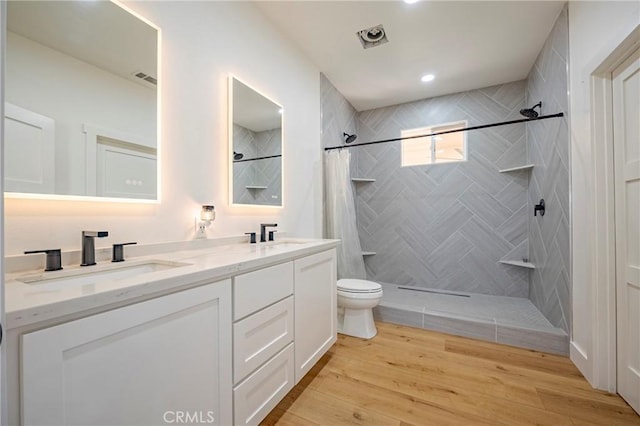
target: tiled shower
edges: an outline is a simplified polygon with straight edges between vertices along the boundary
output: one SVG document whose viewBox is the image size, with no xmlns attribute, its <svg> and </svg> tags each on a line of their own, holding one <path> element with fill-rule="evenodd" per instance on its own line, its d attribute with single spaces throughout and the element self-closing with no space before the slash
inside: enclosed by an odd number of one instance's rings
<svg viewBox="0 0 640 426">
<path fill-rule="evenodd" d="M 281 205 L 281 185 L 280 160 L 276 158 L 268 158 L 263 160 L 235 163 L 233 170 L 233 198 L 237 204 Z M 234 123 L 233 128 L 234 148 L 247 159 L 272 156 L 281 154 L 281 129 L 275 129 L 256 132 Z"/>
<path fill-rule="evenodd" d="M 357 225 L 363 251 L 373 253 L 364 257 L 368 279 L 381 283 L 386 295 L 374 312 L 379 319 L 560 353 L 567 353 L 570 326 L 569 150 L 567 130 L 567 16 L 565 7 L 526 80 L 366 111 L 357 112 L 323 75 L 321 79 L 323 143 L 325 147 L 341 145 L 343 132 L 357 133 L 359 142 L 398 138 L 403 130 L 461 121 L 470 126 L 520 119 L 519 110 L 542 101 L 542 115 L 564 112 L 565 117 L 466 132 L 468 161 L 401 168 L 401 142 L 395 142 L 352 148 L 351 178 L 376 179 L 372 182 L 354 182 Z M 543 197 L 547 207 L 545 216 L 533 216 L 533 206 Z M 499 171 L 533 163 L 533 168 L 503 172 Z M 525 266 L 515 266 L 500 261 L 514 261 Z"/>
</svg>

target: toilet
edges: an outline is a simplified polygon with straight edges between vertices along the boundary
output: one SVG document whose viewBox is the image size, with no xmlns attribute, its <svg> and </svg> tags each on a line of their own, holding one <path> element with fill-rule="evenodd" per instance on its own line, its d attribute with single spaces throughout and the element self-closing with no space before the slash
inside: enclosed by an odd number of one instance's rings
<svg viewBox="0 0 640 426">
<path fill-rule="evenodd" d="M 381 300 L 383 293 L 381 285 L 377 283 L 365 280 L 355 279 L 340 279 L 337 283 L 337 292 L 338 318 L 337 331 L 342 334 L 368 339 L 373 337 L 378 333 L 374 323 L 372 310 Z"/>
</svg>

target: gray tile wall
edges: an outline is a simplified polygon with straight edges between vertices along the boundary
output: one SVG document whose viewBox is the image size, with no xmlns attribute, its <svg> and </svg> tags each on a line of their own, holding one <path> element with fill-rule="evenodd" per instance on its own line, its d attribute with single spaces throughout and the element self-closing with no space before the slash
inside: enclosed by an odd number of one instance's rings
<svg viewBox="0 0 640 426">
<path fill-rule="evenodd" d="M 527 225 L 528 216 L 527 199 L 528 172 L 498 173 L 499 169 L 526 164 L 525 124 L 519 124 L 467 132 L 468 162 L 408 167 L 400 166 L 400 142 L 394 142 L 353 149 L 356 160 L 356 174 L 360 177 L 375 178 L 376 182 L 358 184 L 356 202 L 359 232 L 363 250 L 378 253 L 365 259 L 369 279 L 381 282 L 506 296 L 529 297 L 529 271 L 517 267 L 500 264 L 501 259 L 526 257 L 528 244 Z M 521 118 L 518 111 L 524 107 L 526 82 L 520 81 L 487 88 L 362 112 L 358 114 L 358 142 L 400 137 L 401 130 L 465 120 L 471 126 Z"/>
<path fill-rule="evenodd" d="M 528 191 L 529 245 L 530 259 L 537 267 L 532 276 L 529 297 L 537 308 L 546 316 L 553 325 L 569 333 L 570 325 L 570 198 L 568 116 L 527 123 L 528 161 L 536 165 L 532 171 Z M 567 78 L 568 48 L 568 28 L 567 7 L 565 7 L 558 18 L 528 77 L 527 92 L 527 105 L 531 106 L 542 100 L 542 115 L 568 111 Z M 532 217 L 533 207 L 541 198 L 545 199 L 547 210 L 544 217 Z"/>
<path fill-rule="evenodd" d="M 343 133 L 353 134 L 357 134 L 357 111 L 321 72 L 320 77 L 321 109 L 321 120 L 322 124 L 321 129 L 322 133 L 321 138 L 322 147 L 345 146 Z M 352 177 L 355 177 L 354 173 L 356 169 L 356 159 L 355 150 L 352 150 L 351 162 L 350 167 Z M 359 137 L 356 142 L 362 141 Z"/>
<path fill-rule="evenodd" d="M 260 160 L 238 163 L 233 164 L 234 180 L 233 188 L 234 192 L 234 202 L 240 204 L 281 205 L 281 158 L 277 158 Z M 233 127 L 234 146 L 235 150 L 244 154 L 244 159 L 276 155 L 281 154 L 281 129 L 275 129 L 259 132 L 254 132 L 235 123 Z M 246 185 L 267 186 L 267 189 L 247 189 Z"/>
<path fill-rule="evenodd" d="M 343 133 L 353 134 L 357 134 L 357 112 L 354 108 L 323 74 L 321 74 L 320 82 L 321 94 L 321 105 L 322 135 L 321 139 L 323 147 L 340 146 L 344 145 Z M 363 141 L 359 136 L 357 142 Z"/>
<path fill-rule="evenodd" d="M 352 176 L 377 178 L 375 183 L 356 184 L 358 224 L 363 250 L 377 252 L 377 256 L 365 257 L 369 279 L 383 282 L 489 294 L 528 297 L 553 325 L 570 332 L 570 270 L 569 149 L 567 117 L 530 123 L 468 132 L 469 159 L 468 163 L 400 168 L 400 143 L 390 143 L 352 150 Z M 567 82 L 568 34 L 567 10 L 565 6 L 526 81 L 519 82 L 358 113 L 323 74 L 321 78 L 323 147 L 343 145 L 342 132 L 357 133 L 359 142 L 399 137 L 400 130 L 466 119 L 472 125 L 520 118 L 519 109 L 543 101 L 542 113 L 568 112 Z M 519 259 L 528 257 L 537 267 L 535 272 L 497 263 L 501 259 Z M 544 197 L 549 208 L 544 218 L 532 217 L 533 205 Z M 536 164 L 532 171 L 499 174 L 497 170 L 528 163 Z"/>
</svg>

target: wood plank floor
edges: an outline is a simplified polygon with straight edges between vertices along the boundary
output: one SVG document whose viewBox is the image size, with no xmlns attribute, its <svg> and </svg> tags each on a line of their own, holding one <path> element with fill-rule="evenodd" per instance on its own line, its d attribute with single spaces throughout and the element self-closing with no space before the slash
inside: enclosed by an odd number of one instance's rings
<svg viewBox="0 0 640 426">
<path fill-rule="evenodd" d="M 338 341 L 311 371 L 263 421 L 262 425 L 396 425 L 400 426 L 441 425 L 640 425 L 640 418 L 619 396 L 592 389 L 568 358 L 522 349 L 386 323 L 377 323 L 378 335 L 369 341 L 338 334 Z"/>
</svg>

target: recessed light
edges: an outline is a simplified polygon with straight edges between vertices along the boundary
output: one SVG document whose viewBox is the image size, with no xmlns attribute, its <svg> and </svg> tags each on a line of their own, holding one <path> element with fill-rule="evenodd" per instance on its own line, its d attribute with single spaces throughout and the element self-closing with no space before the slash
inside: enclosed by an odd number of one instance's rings
<svg viewBox="0 0 640 426">
<path fill-rule="evenodd" d="M 420 0 L 402 0 L 407 4 L 413 4 L 418 2 Z"/>
<path fill-rule="evenodd" d="M 432 74 L 429 74 L 422 76 L 421 79 L 422 82 L 428 82 L 434 80 L 435 76 Z"/>
</svg>

